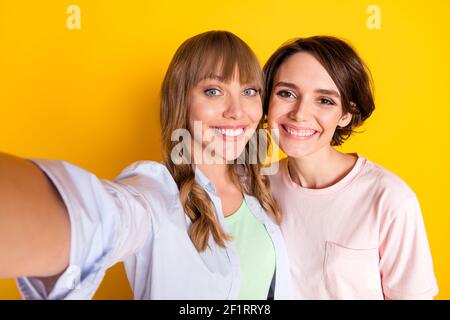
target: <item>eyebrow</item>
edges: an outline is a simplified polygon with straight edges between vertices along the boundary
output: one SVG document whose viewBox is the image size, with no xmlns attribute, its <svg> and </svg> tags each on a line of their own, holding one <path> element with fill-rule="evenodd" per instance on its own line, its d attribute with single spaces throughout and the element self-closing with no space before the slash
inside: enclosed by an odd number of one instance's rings
<svg viewBox="0 0 450 320">
<path fill-rule="evenodd" d="M 313 92 L 333 96 L 340 99 L 341 98 L 339 92 L 335 91 L 336 90 L 322 89 L 317 89 Z M 274 86 L 274 88 L 280 86 L 289 88 L 297 90 L 299 89 L 299 87 L 293 83 L 280 81 L 281 82 L 277 82 Z"/>
<path fill-rule="evenodd" d="M 294 84 L 293 83 L 280 81 L 281 82 L 278 82 L 273 86 L 274 88 L 280 86 L 286 87 L 294 89 L 298 89 L 298 87 Z"/>
<path fill-rule="evenodd" d="M 323 89 L 318 89 L 314 91 L 321 94 L 329 95 L 333 96 L 339 99 L 340 99 L 340 95 L 337 91 L 333 90 Z"/>
</svg>

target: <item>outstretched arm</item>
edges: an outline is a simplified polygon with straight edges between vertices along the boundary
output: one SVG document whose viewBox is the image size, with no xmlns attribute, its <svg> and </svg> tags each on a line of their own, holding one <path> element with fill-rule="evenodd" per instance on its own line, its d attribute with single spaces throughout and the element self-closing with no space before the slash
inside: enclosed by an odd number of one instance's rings
<svg viewBox="0 0 450 320">
<path fill-rule="evenodd" d="M 34 164 L 30 161 L 2 153 L 0 153 L 0 278 L 10 278 L 22 276 L 49 277 L 63 272 L 67 267 L 69 262 L 70 240 L 70 223 L 67 210 L 58 192 L 45 174 Z"/>
</svg>

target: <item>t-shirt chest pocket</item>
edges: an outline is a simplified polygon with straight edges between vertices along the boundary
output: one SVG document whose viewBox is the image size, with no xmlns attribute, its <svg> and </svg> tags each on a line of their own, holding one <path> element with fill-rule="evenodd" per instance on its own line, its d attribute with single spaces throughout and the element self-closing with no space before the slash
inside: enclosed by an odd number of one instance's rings
<svg viewBox="0 0 450 320">
<path fill-rule="evenodd" d="M 326 243 L 324 267 L 324 278 L 326 287 L 332 299 L 383 299 L 379 267 L 379 254 L 377 248 L 363 249 L 355 249 L 342 246 L 333 242 L 327 241 Z"/>
</svg>

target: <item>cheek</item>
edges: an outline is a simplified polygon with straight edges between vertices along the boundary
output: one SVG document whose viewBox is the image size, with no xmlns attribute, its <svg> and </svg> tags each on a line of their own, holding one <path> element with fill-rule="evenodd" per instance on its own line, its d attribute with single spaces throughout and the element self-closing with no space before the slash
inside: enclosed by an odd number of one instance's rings
<svg viewBox="0 0 450 320">
<path fill-rule="evenodd" d="M 269 124 L 275 125 L 278 119 L 284 115 L 288 115 L 288 111 L 284 104 L 278 102 L 274 100 L 271 100 L 269 104 L 268 113 L 268 120 Z"/>
<path fill-rule="evenodd" d="M 322 113 L 316 117 L 317 121 L 317 122 L 323 131 L 322 134 L 323 139 L 331 141 L 332 138 L 335 132 L 339 122 L 340 116 L 341 115 L 337 112 L 326 112 Z"/>
<path fill-rule="evenodd" d="M 193 101 L 190 106 L 189 111 L 189 116 L 190 122 L 197 121 L 201 121 L 207 123 L 212 119 L 213 119 L 218 116 L 216 114 L 218 109 L 213 106 L 209 103 L 210 104 L 200 101 Z"/>
<path fill-rule="evenodd" d="M 248 105 L 246 108 L 246 113 L 248 117 L 252 123 L 257 125 L 261 119 L 263 114 L 262 103 L 258 101 Z"/>
<path fill-rule="evenodd" d="M 327 112 L 319 115 L 318 118 L 320 123 L 323 127 L 324 129 L 329 130 L 334 132 L 334 131 L 338 125 L 340 118 L 340 114 L 336 112 Z"/>
</svg>

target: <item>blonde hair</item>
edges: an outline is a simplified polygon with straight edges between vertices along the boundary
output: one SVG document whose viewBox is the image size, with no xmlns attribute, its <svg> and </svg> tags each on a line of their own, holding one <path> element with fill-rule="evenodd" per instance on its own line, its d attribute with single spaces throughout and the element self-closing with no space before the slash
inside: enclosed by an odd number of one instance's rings
<svg viewBox="0 0 450 320">
<path fill-rule="evenodd" d="M 255 83 L 261 91 L 264 87 L 261 68 L 256 57 L 247 44 L 234 34 L 224 31 L 210 31 L 195 36 L 185 41 L 177 50 L 169 66 L 162 85 L 161 94 L 160 122 L 162 130 L 162 142 L 164 162 L 174 179 L 180 191 L 180 201 L 186 214 L 192 222 L 189 232 L 191 240 L 198 251 L 202 251 L 207 248 L 210 234 L 218 245 L 224 247 L 229 237 L 223 230 L 216 217 L 214 205 L 206 192 L 195 180 L 195 173 L 190 163 L 176 164 L 172 161 L 170 156 L 173 149 L 178 142 L 171 139 L 172 132 L 177 129 L 188 129 L 188 100 L 190 91 L 201 80 L 218 75 L 228 82 L 239 72 L 239 82 L 244 83 Z M 264 209 L 273 215 L 276 221 L 280 223 L 281 217 L 277 204 L 269 191 L 269 182 L 266 176 L 260 176 L 261 163 L 250 164 L 249 146 L 248 142 L 245 149 L 245 161 L 244 168 L 245 182 L 239 180 L 236 161 L 232 164 L 228 164 L 228 171 L 233 180 L 248 194 L 256 197 Z M 263 128 L 261 122 L 258 128 Z"/>
</svg>

